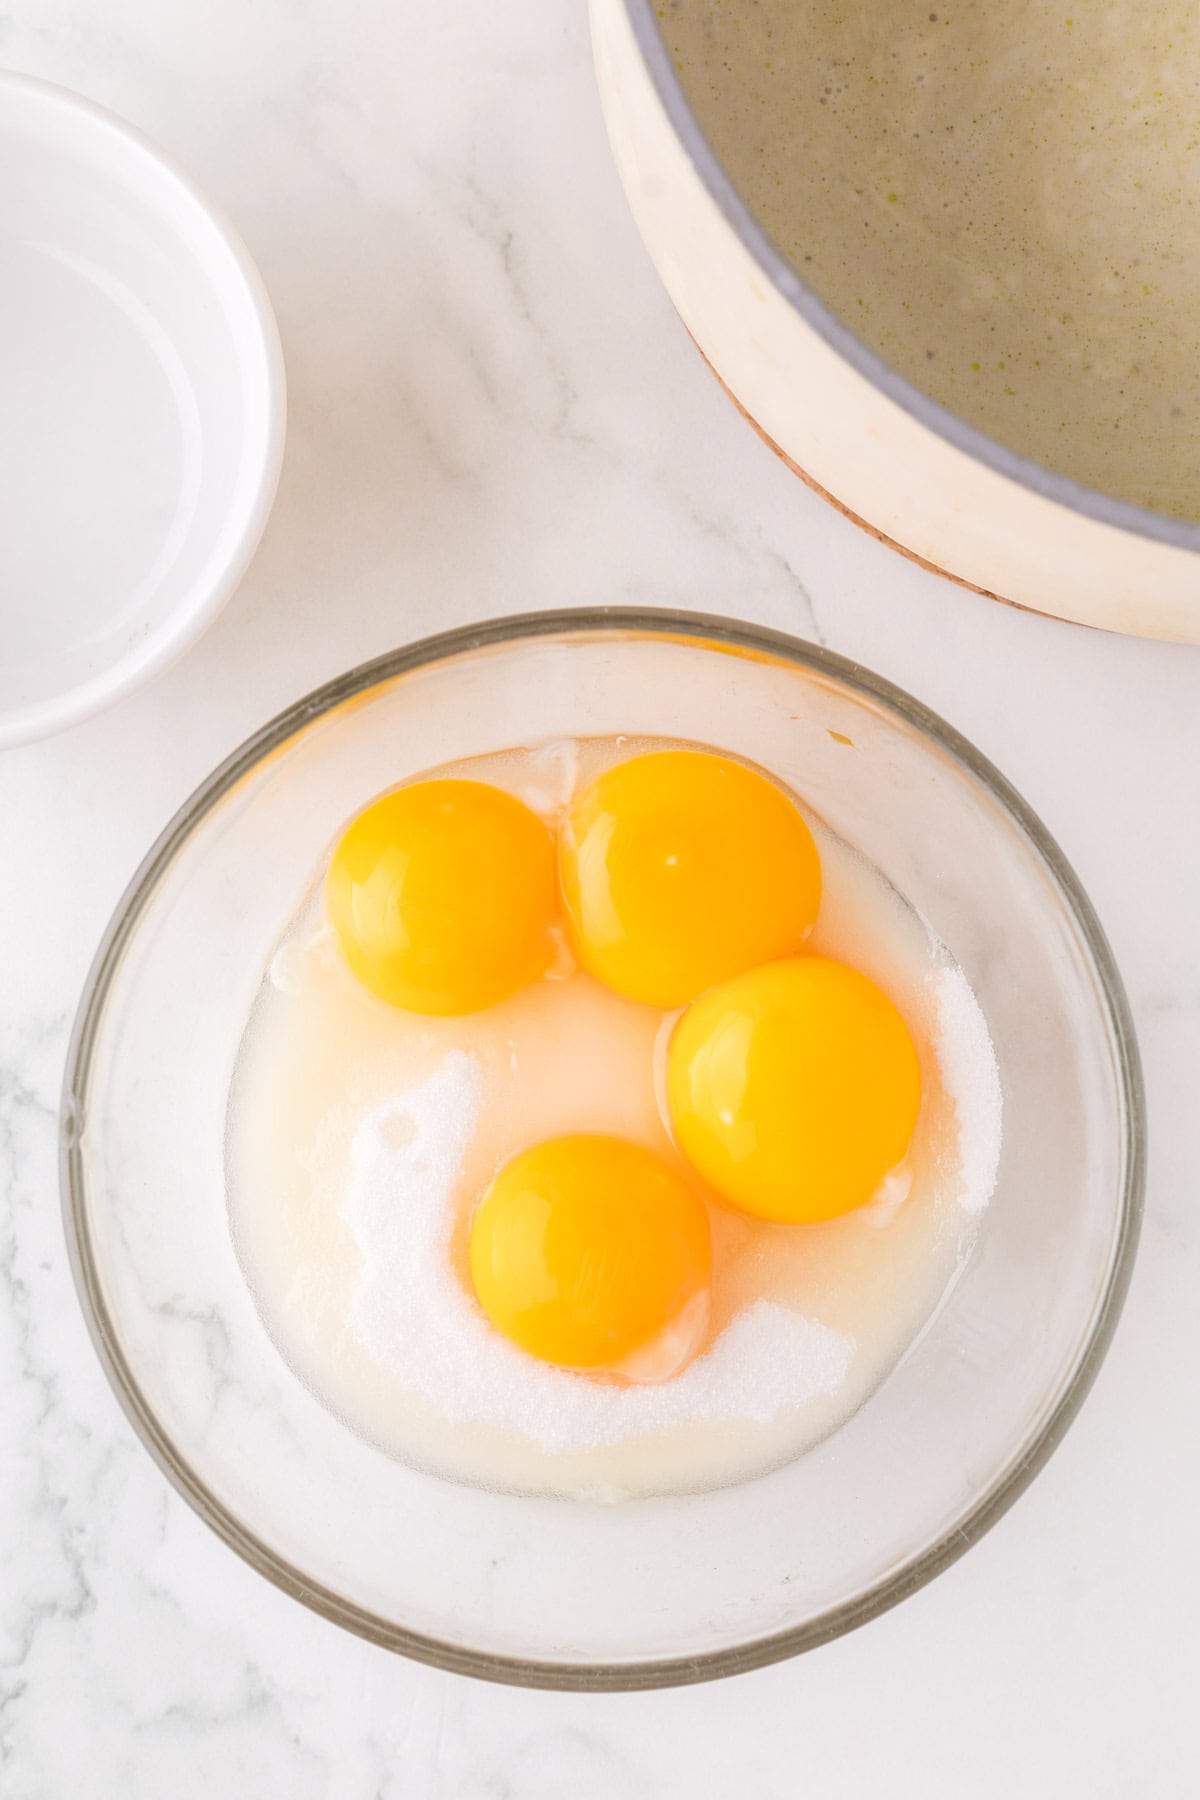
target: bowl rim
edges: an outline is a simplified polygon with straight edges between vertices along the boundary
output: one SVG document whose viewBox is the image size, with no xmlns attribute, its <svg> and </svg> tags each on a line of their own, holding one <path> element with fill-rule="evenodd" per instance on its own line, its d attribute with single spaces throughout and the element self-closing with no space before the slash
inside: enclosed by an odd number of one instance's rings
<svg viewBox="0 0 1200 1800">
<path fill-rule="evenodd" d="M 662 34 L 657 0 L 617 0 L 624 10 L 658 100 L 701 183 L 735 235 L 773 287 L 808 326 L 851 367 L 920 424 L 969 457 L 1038 496 L 1105 525 L 1184 551 L 1200 552 L 1200 520 L 1188 521 L 1092 489 L 1002 444 L 923 391 L 859 338 L 810 288 L 759 223 L 724 168 L 694 112 Z"/>
<path fill-rule="evenodd" d="M 89 1334 L 111 1387 L 140 1440 L 177 1491 L 222 1540 L 260 1574 L 313 1611 L 375 1644 L 448 1671 L 514 1685 L 576 1691 L 625 1691 L 685 1684 L 748 1671 L 818 1646 L 891 1608 L 944 1570 L 991 1528 L 1042 1468 L 1072 1422 L 1107 1352 L 1127 1291 L 1141 1222 L 1145 1168 L 1145 1106 L 1140 1062 L 1130 1009 L 1107 939 L 1078 878 L 1039 818 L 992 763 L 940 716 L 890 682 L 835 652 L 775 630 L 728 618 L 676 610 L 608 606 L 515 614 L 429 636 L 352 668 L 288 706 L 225 758 L 179 809 L 145 856 L 113 913 L 86 979 L 67 1054 L 60 1120 L 60 1182 L 71 1270 Z M 936 1542 L 853 1597 L 805 1622 L 699 1656 L 574 1664 L 496 1654 L 409 1630 L 311 1580 L 242 1524 L 176 1450 L 141 1390 L 109 1313 L 91 1241 L 81 1136 L 86 1124 L 93 1053 L 112 985 L 143 912 L 172 862 L 195 828 L 241 779 L 298 733 L 347 700 L 431 664 L 498 646 L 551 637 L 567 640 L 611 634 L 681 640 L 713 651 L 758 654 L 836 681 L 858 696 L 893 712 L 973 777 L 1012 820 L 1051 878 L 1090 960 L 1117 1073 L 1121 1164 L 1118 1225 L 1109 1270 L 1087 1334 L 1050 1410 L 1028 1440 Z"/>
<path fill-rule="evenodd" d="M 231 597 L 253 558 L 272 509 L 280 476 L 286 432 L 286 374 L 279 331 L 266 285 L 242 238 L 226 215 L 168 152 L 121 116 L 68 88 L 19 71 L 0 69 L 0 110 L 10 97 L 31 103 L 52 117 L 55 111 L 80 120 L 153 168 L 182 211 L 201 221 L 212 235 L 212 253 L 204 254 L 205 267 L 214 267 L 214 253 L 227 259 L 227 267 L 213 285 L 227 314 L 229 295 L 236 289 L 246 304 L 245 357 L 254 364 L 253 413 L 241 441 L 242 457 L 254 450 L 248 471 L 240 478 L 234 508 L 224 516 L 207 565 L 153 629 L 130 644 L 102 669 L 46 698 L 0 709 L 0 749 L 35 741 L 93 717 L 176 662 L 206 630 Z M 222 541 L 232 521 L 235 527 L 227 542 Z"/>
</svg>

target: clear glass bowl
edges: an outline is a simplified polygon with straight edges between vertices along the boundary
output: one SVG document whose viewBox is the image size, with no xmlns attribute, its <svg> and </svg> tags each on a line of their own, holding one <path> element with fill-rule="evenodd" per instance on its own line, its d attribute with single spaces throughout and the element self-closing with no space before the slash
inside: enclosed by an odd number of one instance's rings
<svg viewBox="0 0 1200 1800">
<path fill-rule="evenodd" d="M 1040 1467 L 1074 1415 L 1108 1344 L 1129 1276 L 1140 1214 L 1144 1122 L 1136 1046 L 1118 975 L 1086 897 L 1043 827 L 988 762 L 920 704 L 846 660 L 774 633 L 697 615 L 606 610 L 511 618 L 420 643 L 352 672 L 298 703 L 236 752 L 192 797 L 147 857 L 112 923 L 87 985 L 69 1059 L 63 1111 L 64 1202 L 79 1291 L 98 1352 L 138 1433 L 177 1488 L 221 1537 L 265 1576 L 318 1612 L 386 1647 L 477 1676 L 548 1686 L 624 1689 L 715 1677 L 802 1651 L 885 1610 L 945 1567 L 993 1523 Z M 859 846 L 930 921 L 965 970 L 991 1024 L 1005 1095 L 1005 1139 L 998 1188 L 963 1276 L 911 1352 L 847 1425 L 788 1468 L 720 1492 L 607 1505 L 495 1495 L 412 1471 L 353 1434 L 297 1381 L 268 1339 L 233 1256 L 223 1196 L 224 1113 L 234 1053 L 272 945 L 339 826 L 373 793 L 430 765 L 550 738 L 623 733 L 699 740 L 755 760 L 795 786 L 836 831 Z"/>
</svg>

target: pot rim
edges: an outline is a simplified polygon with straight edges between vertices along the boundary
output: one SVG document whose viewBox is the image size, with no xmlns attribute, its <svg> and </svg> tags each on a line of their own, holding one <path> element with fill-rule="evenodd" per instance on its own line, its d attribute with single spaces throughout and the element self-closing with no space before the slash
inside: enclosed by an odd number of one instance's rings
<svg viewBox="0 0 1200 1800">
<path fill-rule="evenodd" d="M 921 425 L 975 461 L 1039 497 L 1102 524 L 1178 549 L 1200 552 L 1200 521 L 1189 522 L 1115 498 L 1083 485 L 1000 444 L 919 389 L 856 336 L 807 285 L 755 219 L 724 168 L 694 114 L 660 30 L 655 0 L 620 0 L 658 98 L 699 179 L 733 232 L 772 286 L 809 327 L 853 369 Z"/>
</svg>

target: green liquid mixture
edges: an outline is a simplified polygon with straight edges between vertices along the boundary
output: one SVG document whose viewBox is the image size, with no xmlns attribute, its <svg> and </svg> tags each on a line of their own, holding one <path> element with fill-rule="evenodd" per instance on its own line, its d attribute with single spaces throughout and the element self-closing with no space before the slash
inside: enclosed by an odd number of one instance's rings
<svg viewBox="0 0 1200 1800">
<path fill-rule="evenodd" d="M 1028 0 L 863 0 L 853 6 L 791 0 L 661 0 L 660 24 L 699 122 L 730 177 L 774 242 L 836 315 L 915 385 L 997 441 L 1098 491 L 1184 519 L 1200 519 L 1200 14 L 1193 5 L 1067 0 L 1059 7 Z"/>
</svg>

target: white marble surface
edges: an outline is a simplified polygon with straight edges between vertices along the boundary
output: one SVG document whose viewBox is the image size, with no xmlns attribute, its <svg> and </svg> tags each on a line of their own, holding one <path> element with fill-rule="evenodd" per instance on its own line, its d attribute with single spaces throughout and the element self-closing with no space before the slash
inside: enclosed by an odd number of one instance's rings
<svg viewBox="0 0 1200 1800">
<path fill-rule="evenodd" d="M 291 377 L 291 430 L 279 503 L 257 562 L 221 622 L 177 670 L 102 720 L 0 760 L 0 1785 L 4 1800 L 200 1800 L 568 1800 L 763 1798 L 1172 1800 L 1200 1792 L 1200 1753 L 1189 1725 L 1196 1683 L 1200 1128 L 1200 652 L 1106 638 L 1003 610 L 915 570 L 859 534 L 797 484 L 739 421 L 695 356 L 642 254 L 609 162 L 590 73 L 583 1 L 227 0 L 13 0 L 0 11 L 0 61 L 67 83 L 123 112 L 178 155 L 224 204 L 249 240 L 276 301 Z M 1036 1485 L 978 1548 L 901 1609 L 803 1660 L 708 1688 L 610 1699 L 495 1689 L 410 1666 L 343 1635 L 270 1589 L 224 1550 L 165 1486 L 111 1400 L 76 1315 L 57 1209 L 54 1106 L 69 1022 L 94 944 L 129 872 L 163 822 L 210 766 L 273 711 L 334 671 L 434 627 L 528 606 L 642 599 L 738 613 L 830 642 L 914 690 L 975 739 L 1022 788 L 1074 860 L 1112 937 L 1138 1017 L 1151 1103 L 1152 1155 L 1144 1246 L 1116 1346 L 1080 1419 Z"/>
</svg>

